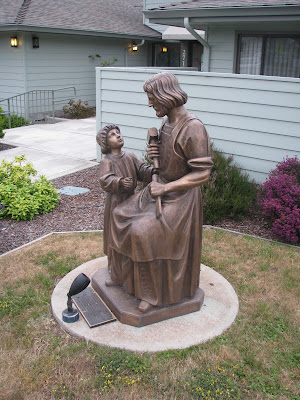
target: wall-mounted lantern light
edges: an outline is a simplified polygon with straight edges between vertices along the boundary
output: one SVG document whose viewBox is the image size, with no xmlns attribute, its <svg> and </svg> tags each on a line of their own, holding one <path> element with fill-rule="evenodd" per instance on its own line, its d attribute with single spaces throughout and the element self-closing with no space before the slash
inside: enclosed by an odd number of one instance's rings
<svg viewBox="0 0 300 400">
<path fill-rule="evenodd" d="M 162 52 L 165 53 L 167 53 L 168 50 L 166 46 L 163 46 L 162 48 Z"/>
<path fill-rule="evenodd" d="M 11 37 L 11 47 L 18 47 L 18 38 L 16 37 Z"/>
<path fill-rule="evenodd" d="M 32 37 L 32 47 L 35 48 L 39 48 L 39 38 L 37 37 Z"/>
<path fill-rule="evenodd" d="M 138 49 L 138 47 L 135 42 L 134 44 L 133 42 L 132 47 L 132 51 L 137 51 Z"/>
</svg>

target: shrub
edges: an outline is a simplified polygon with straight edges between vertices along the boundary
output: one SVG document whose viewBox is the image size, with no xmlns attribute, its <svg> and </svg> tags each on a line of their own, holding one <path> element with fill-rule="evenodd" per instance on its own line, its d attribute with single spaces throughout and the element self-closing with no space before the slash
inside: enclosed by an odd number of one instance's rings
<svg viewBox="0 0 300 400">
<path fill-rule="evenodd" d="M 101 66 L 104 67 L 109 67 L 115 64 L 118 60 L 118 59 L 114 57 L 115 58 L 111 59 L 100 61 L 102 57 L 101 55 L 97 54 L 93 55 L 89 55 L 88 57 L 92 60 L 96 62 L 98 64 L 99 62 Z"/>
<path fill-rule="evenodd" d="M 0 220 L 10 216 L 14 219 L 18 220 L 29 220 L 33 219 L 35 215 L 43 213 L 49 213 L 57 206 L 59 199 L 56 189 L 53 187 L 51 182 L 47 180 L 45 176 L 41 176 L 33 182 L 32 178 L 36 176 L 37 172 L 30 163 L 26 163 L 26 159 L 24 155 L 16 156 L 12 162 L 8 162 L 3 160 L 0 166 Z"/>
<path fill-rule="evenodd" d="M 257 191 L 254 181 L 249 179 L 248 175 L 242 172 L 241 168 L 234 164 L 232 156 L 227 157 L 212 146 L 212 158 L 214 163 L 209 182 L 201 187 L 204 207 L 203 214 L 204 223 L 209 224 L 213 224 L 223 218 L 239 219 L 243 216 L 248 213 L 250 206 L 255 202 Z M 153 165 L 152 161 L 145 152 L 143 156 L 144 161 L 149 165 Z"/>
<path fill-rule="evenodd" d="M 5 129 L 9 129 L 9 118 L 3 112 L 3 110 L 0 106 L 0 139 L 4 137 L 5 133 L 2 131 Z M 19 127 L 24 125 L 28 125 L 29 123 L 30 122 L 23 117 L 15 114 L 11 114 L 11 128 Z"/>
<path fill-rule="evenodd" d="M 5 132 L 4 134 L 3 129 L 5 129 L 3 121 L 0 115 L 0 139 L 1 139 L 5 136 Z"/>
<path fill-rule="evenodd" d="M 209 182 L 202 187 L 203 202 L 204 208 L 204 223 L 208 224 L 213 224 L 219 220 L 226 217 L 234 219 L 239 219 L 243 216 L 248 213 L 250 207 L 255 200 L 256 196 L 256 187 L 253 181 L 249 179 L 248 175 L 241 170 L 238 166 L 234 164 L 232 156 L 227 157 L 212 146 L 212 157 L 214 164 Z"/>
<path fill-rule="evenodd" d="M 72 99 L 67 103 L 70 105 L 65 105 L 63 108 L 64 115 L 68 118 L 73 119 L 78 119 L 91 117 L 96 115 L 95 108 L 88 106 L 88 102 L 84 102 L 84 104 L 83 105 L 81 100 L 80 100 L 76 103 Z"/>
<path fill-rule="evenodd" d="M 282 162 L 278 163 L 275 169 L 270 172 L 268 177 L 264 184 L 260 187 L 257 198 L 257 202 L 261 208 L 263 215 L 268 218 L 272 225 L 272 232 L 285 241 L 293 243 L 298 243 L 300 236 L 300 161 L 296 156 L 293 158 L 286 157 Z"/>
</svg>

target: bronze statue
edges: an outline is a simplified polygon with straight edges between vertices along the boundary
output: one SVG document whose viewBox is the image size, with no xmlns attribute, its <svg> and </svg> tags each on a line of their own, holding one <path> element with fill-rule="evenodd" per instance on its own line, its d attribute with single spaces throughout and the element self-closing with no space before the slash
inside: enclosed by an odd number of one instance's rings
<svg viewBox="0 0 300 400">
<path fill-rule="evenodd" d="M 101 148 L 101 152 L 106 156 L 100 161 L 100 184 L 103 190 L 107 192 L 105 205 L 104 220 L 104 252 L 108 258 L 108 268 L 112 278 L 106 281 L 107 286 L 118 284 L 122 285 L 122 281 L 118 278 L 120 274 L 111 265 L 111 255 L 110 244 L 111 240 L 110 225 L 111 215 L 114 208 L 132 195 L 137 185 L 138 180 L 148 183 L 151 181 L 152 167 L 150 167 L 136 157 L 133 153 L 122 151 L 124 141 L 118 126 L 112 124 L 106 126 L 98 132 L 96 139 Z"/>
<path fill-rule="evenodd" d="M 159 157 L 160 167 L 157 182 L 151 182 L 145 189 L 121 202 L 114 208 L 110 206 L 109 226 L 106 247 L 109 247 L 109 261 L 111 268 L 111 278 L 106 285 L 120 285 L 128 293 L 140 298 L 139 311 L 145 313 L 157 306 L 161 307 L 179 303 L 184 299 L 193 297 L 199 285 L 202 231 L 202 203 L 200 186 L 208 181 L 212 164 L 209 140 L 205 127 L 197 117 L 186 110 L 184 106 L 187 100 L 187 95 L 179 86 L 177 78 L 169 72 L 164 72 L 155 75 L 144 83 L 144 90 L 148 95 L 149 107 L 153 107 L 158 118 L 166 116 L 159 131 L 159 143 L 149 143 L 147 152 L 150 158 Z M 157 215 L 156 197 L 161 197 L 161 214 Z M 111 170 L 114 166 L 113 162 L 107 168 L 108 172 L 103 182 L 109 179 Z M 134 185 L 128 183 L 128 191 L 125 198 Z M 145 173 L 149 179 L 149 170 L 145 170 Z"/>
</svg>

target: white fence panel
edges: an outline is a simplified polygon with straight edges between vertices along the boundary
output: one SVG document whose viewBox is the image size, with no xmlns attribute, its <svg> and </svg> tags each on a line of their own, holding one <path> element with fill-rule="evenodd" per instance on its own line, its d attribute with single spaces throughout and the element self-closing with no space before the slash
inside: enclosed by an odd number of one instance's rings
<svg viewBox="0 0 300 400">
<path fill-rule="evenodd" d="M 264 181 L 269 171 L 275 167 L 277 162 L 281 161 L 287 156 L 300 156 L 300 131 L 299 127 L 300 117 L 300 80 L 295 78 L 266 77 L 245 75 L 206 73 L 191 71 L 174 70 L 173 72 L 178 78 L 182 88 L 188 95 L 187 109 L 195 113 L 204 124 L 214 145 L 226 154 L 233 155 L 236 162 L 253 178 L 257 181 Z M 141 158 L 146 148 L 147 129 L 151 127 L 159 127 L 162 120 L 156 117 L 154 110 L 148 107 L 147 96 L 143 90 L 143 82 L 161 70 L 148 68 L 115 68 L 97 68 L 97 130 L 109 123 L 115 123 L 119 125 L 125 138 L 125 149 L 134 151 Z M 100 153 L 98 148 L 98 159 L 100 159 Z"/>
</svg>

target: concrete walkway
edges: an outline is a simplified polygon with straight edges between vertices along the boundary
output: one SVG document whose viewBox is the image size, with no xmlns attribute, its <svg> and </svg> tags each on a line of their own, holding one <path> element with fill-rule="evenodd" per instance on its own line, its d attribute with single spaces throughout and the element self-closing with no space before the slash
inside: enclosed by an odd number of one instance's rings
<svg viewBox="0 0 300 400">
<path fill-rule="evenodd" d="M 53 124 L 39 124 L 15 128 L 7 130 L 4 138 L 0 139 L 0 143 L 10 144 L 17 147 L 12 149 L 6 150 L 0 152 L 0 161 L 4 160 L 11 161 L 15 156 L 25 154 L 27 161 L 31 162 L 38 173 L 44 175 L 49 179 L 53 179 L 59 177 L 96 165 L 96 117 L 78 120 L 59 120 Z"/>
</svg>

